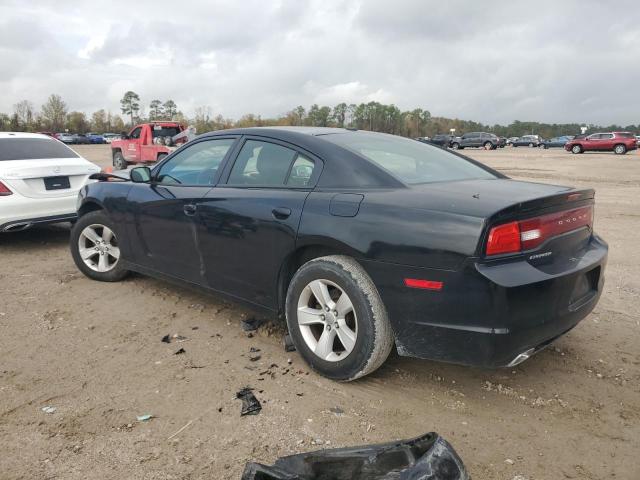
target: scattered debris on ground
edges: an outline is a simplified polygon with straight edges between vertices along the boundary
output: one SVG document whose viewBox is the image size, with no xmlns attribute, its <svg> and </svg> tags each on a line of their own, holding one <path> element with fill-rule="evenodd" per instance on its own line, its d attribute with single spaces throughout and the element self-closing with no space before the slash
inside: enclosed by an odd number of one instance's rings
<svg viewBox="0 0 640 480">
<path fill-rule="evenodd" d="M 236 398 L 241 399 L 242 403 L 241 416 L 250 415 L 257 415 L 262 408 L 261 404 L 255 396 L 252 391 L 253 389 L 249 387 L 245 387 L 236 393 Z"/>
<path fill-rule="evenodd" d="M 241 321 L 242 329 L 246 332 L 251 332 L 257 330 L 265 321 L 264 319 L 260 319 L 256 317 L 251 317 L 249 318 Z"/>
<path fill-rule="evenodd" d="M 137 417 L 137 421 L 141 422 L 145 422 L 155 417 L 154 416 L 153 414 L 144 414 L 142 415 L 138 415 Z"/>
<path fill-rule="evenodd" d="M 176 334 L 169 335 L 169 334 L 162 337 L 161 341 L 164 343 L 181 342 L 187 339 L 187 337 L 174 333 Z"/>
<path fill-rule="evenodd" d="M 451 445 L 436 433 L 432 432 L 417 438 L 383 444 L 334 449 L 327 449 L 278 458 L 272 467 L 252 462 L 247 464 L 242 476 L 242 480 L 284 480 L 303 479 L 307 480 L 322 479 L 343 479 L 362 480 L 374 478 L 381 480 L 392 480 L 397 478 L 432 480 L 470 480 L 461 460 Z M 315 439 L 312 444 L 326 443 Z"/>
<path fill-rule="evenodd" d="M 56 413 L 54 412 L 58 409 L 56 407 L 50 406 L 46 406 L 41 409 L 44 413 L 51 414 Z"/>
</svg>

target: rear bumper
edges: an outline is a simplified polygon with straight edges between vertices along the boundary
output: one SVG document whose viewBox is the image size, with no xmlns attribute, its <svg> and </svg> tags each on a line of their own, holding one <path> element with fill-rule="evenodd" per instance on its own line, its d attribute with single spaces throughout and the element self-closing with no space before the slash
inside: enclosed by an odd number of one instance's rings
<svg viewBox="0 0 640 480">
<path fill-rule="evenodd" d="M 510 366 L 529 357 L 572 329 L 593 310 L 601 295 L 608 250 L 606 243 L 594 236 L 583 254 L 569 271 L 553 275 L 544 273 L 524 260 L 495 266 L 470 263 L 460 272 L 415 268 L 364 261 L 364 265 L 378 287 L 386 307 L 395 333 L 397 349 L 400 355 L 485 367 Z M 442 291 L 409 289 L 403 285 L 403 278 L 419 278 L 442 281 L 444 285 Z M 590 288 L 576 296 L 577 285 L 586 281 Z"/>
<path fill-rule="evenodd" d="M 25 229 L 34 224 L 54 223 L 72 220 L 77 217 L 76 210 L 77 192 L 72 195 L 66 195 L 61 197 L 47 198 L 27 198 L 17 194 L 4 197 L 0 203 L 0 232 Z"/>
</svg>

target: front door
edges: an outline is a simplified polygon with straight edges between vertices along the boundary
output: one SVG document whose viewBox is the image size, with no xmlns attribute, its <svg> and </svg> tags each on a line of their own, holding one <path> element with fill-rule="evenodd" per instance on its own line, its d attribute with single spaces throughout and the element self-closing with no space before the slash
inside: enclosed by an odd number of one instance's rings
<svg viewBox="0 0 640 480">
<path fill-rule="evenodd" d="M 202 258 L 198 246 L 197 229 L 198 209 L 206 194 L 216 183 L 218 176 L 218 169 L 237 138 L 217 138 L 197 141 L 181 150 L 154 169 L 151 184 L 133 184 L 128 197 L 129 204 L 134 206 L 133 218 L 129 225 L 134 261 L 140 265 L 193 283 L 204 284 L 204 279 Z"/>
<path fill-rule="evenodd" d="M 321 170 L 321 161 L 287 144 L 248 137 L 244 142 L 232 167 L 226 173 L 227 181 L 210 190 L 198 208 L 201 224 L 199 243 L 204 262 L 207 281 L 212 288 L 269 308 L 277 309 L 277 283 L 283 261 L 294 251 L 297 232 L 304 204 Z"/>
</svg>

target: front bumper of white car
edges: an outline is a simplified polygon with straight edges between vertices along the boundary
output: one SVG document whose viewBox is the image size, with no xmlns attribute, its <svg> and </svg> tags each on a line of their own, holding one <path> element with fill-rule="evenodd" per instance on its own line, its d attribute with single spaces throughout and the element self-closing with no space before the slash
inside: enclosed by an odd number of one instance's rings
<svg viewBox="0 0 640 480">
<path fill-rule="evenodd" d="M 14 192 L 12 195 L 0 197 L 0 232 L 6 232 L 23 230 L 35 224 L 54 223 L 74 220 L 77 216 L 76 209 L 77 191 L 70 195 L 52 198 L 28 198 Z"/>
</svg>

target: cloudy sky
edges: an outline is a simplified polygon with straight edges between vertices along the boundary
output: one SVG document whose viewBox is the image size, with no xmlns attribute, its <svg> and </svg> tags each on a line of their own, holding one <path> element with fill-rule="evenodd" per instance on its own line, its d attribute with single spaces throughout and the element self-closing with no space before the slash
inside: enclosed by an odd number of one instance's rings
<svg viewBox="0 0 640 480">
<path fill-rule="evenodd" d="M 640 124 L 640 10 L 636 1 L 514 1 L 320 0 L 153 1 L 139 0 L 101 2 L 0 0 L 0 112 L 12 112 L 14 103 L 27 98 L 39 108 L 50 93 L 60 93 L 71 109 L 91 112 L 101 108 L 119 112 L 119 100 L 127 89 L 137 91 L 146 107 L 153 98 L 175 100 L 180 110 L 190 116 L 198 106 L 209 106 L 214 113 L 234 118 L 250 112 L 266 116 L 278 115 L 298 105 L 368 102 L 394 103 L 403 109 L 426 108 L 433 114 L 494 123 L 508 123 L 515 119 L 533 121 Z"/>
</svg>

